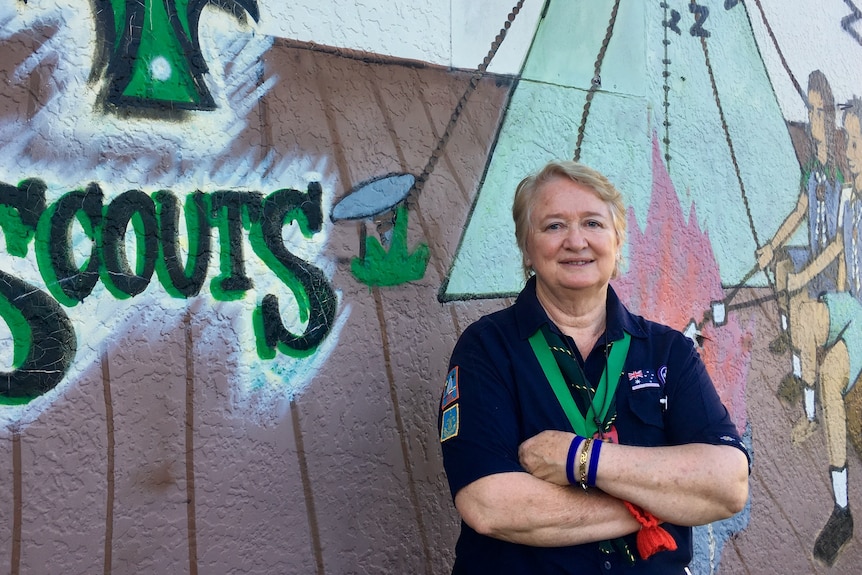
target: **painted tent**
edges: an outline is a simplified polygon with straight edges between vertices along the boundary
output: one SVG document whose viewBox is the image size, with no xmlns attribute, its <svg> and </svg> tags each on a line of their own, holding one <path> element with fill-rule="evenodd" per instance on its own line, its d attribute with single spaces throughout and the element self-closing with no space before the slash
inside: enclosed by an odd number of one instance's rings
<svg viewBox="0 0 862 575">
<path fill-rule="evenodd" d="M 508 207 L 518 179 L 550 158 L 578 158 L 608 173 L 628 198 L 630 240 L 625 273 L 614 285 L 634 309 L 685 330 L 700 344 L 720 392 L 755 453 L 749 509 L 728 521 L 699 529 L 694 573 L 856 573 L 862 553 L 854 537 L 828 567 L 810 551 L 834 503 L 821 431 L 805 444 L 792 443 L 789 431 L 801 410 L 775 393 L 791 364 L 791 352 L 771 352 L 779 320 L 769 276 L 752 273 L 755 249 L 770 237 L 796 202 L 807 109 L 773 52 L 782 48 L 798 78 L 822 66 L 846 101 L 856 88 L 858 10 L 854 1 L 683 0 L 412 0 L 56 1 L 0 2 L 0 468 L 0 569 L 14 574 L 173 573 L 445 573 L 450 570 L 459 521 L 446 488 L 436 425 L 449 354 L 460 333 L 476 318 L 509 304 L 522 282 Z M 849 503 L 862 509 L 858 453 L 848 450 Z"/>
<path fill-rule="evenodd" d="M 551 0 L 546 7 L 509 106 L 442 296 L 443 300 L 510 295 L 520 290 L 522 276 L 509 207 L 519 178 L 552 158 L 576 158 L 602 171 L 620 188 L 642 227 L 646 227 L 653 169 L 651 143 L 654 134 L 660 139 L 664 161 L 684 209 L 693 204 L 712 238 L 723 284 L 766 285 L 764 276 L 749 277 L 757 247 L 776 230 L 784 214 L 793 209 L 800 171 L 783 118 L 755 43 L 746 6 L 740 3 L 704 7 L 687 1 L 641 2 L 602 0 L 585 4 Z M 771 150 L 766 164 L 757 150 Z"/>
</svg>

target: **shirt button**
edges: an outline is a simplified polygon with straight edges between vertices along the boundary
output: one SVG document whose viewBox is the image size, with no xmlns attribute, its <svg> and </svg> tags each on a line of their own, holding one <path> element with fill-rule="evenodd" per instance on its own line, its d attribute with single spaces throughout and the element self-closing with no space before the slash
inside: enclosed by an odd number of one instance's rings
<svg viewBox="0 0 862 575">
<path fill-rule="evenodd" d="M 603 565 L 604 569 L 606 570 L 610 570 L 612 566 L 610 561 L 605 561 Z"/>
</svg>

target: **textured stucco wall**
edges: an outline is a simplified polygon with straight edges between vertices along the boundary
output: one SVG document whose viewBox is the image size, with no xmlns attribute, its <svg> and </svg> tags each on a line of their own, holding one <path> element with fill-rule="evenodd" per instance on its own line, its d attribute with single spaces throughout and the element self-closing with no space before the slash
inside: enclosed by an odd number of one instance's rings
<svg viewBox="0 0 862 575">
<path fill-rule="evenodd" d="M 757 271 L 756 251 L 774 238 L 804 193 L 799 184 L 813 147 L 806 97 L 809 73 L 821 70 L 834 91 L 836 135 L 830 152 L 849 188 L 855 186 L 842 106 L 860 92 L 862 39 L 854 1 L 686 0 L 580 0 L 382 2 L 239 0 L 184 10 L 178 2 L 8 1 L 0 11 L 0 467 L 0 573 L 447 573 L 459 527 L 442 471 L 436 421 L 450 349 L 468 323 L 510 302 L 520 280 L 508 209 L 516 180 L 551 157 L 578 157 L 611 175 L 630 205 L 625 271 L 615 286 L 635 310 L 705 337 L 702 354 L 731 413 L 755 453 L 750 505 L 730 521 L 698 528 L 694 573 L 855 573 L 862 558 L 855 536 L 827 562 L 813 548 L 837 502 L 858 510 L 862 404 L 854 392 L 833 386 L 861 349 L 859 340 L 821 341 L 830 321 L 815 304 L 811 315 L 792 313 L 793 346 L 776 346 L 787 298 L 773 271 Z M 792 432 L 804 408 L 805 382 L 815 391 L 814 413 L 820 426 L 804 439 Z M 809 222 L 802 222 L 786 244 L 805 249 Z M 787 385 L 794 366 L 810 381 Z M 846 483 L 832 481 L 838 468 L 846 469 Z"/>
</svg>

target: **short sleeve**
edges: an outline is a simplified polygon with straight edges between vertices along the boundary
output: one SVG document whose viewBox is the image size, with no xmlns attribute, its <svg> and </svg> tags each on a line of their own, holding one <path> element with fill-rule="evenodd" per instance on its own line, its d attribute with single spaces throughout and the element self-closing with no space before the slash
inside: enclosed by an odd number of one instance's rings
<svg viewBox="0 0 862 575">
<path fill-rule="evenodd" d="M 665 420 L 669 436 L 674 444 L 697 443 L 704 443 L 716 445 L 730 445 L 744 452 L 751 466 L 751 456 L 730 416 L 729 412 L 723 404 L 700 356 L 689 339 L 679 334 L 673 341 L 667 371 L 667 412 Z"/>
<path fill-rule="evenodd" d="M 461 488 L 482 477 L 497 473 L 523 471 L 518 459 L 518 447 L 520 442 L 519 419 L 511 364 L 506 358 L 505 344 L 492 325 L 472 324 L 463 334 L 454 348 L 441 398 L 438 424 L 444 465 L 453 499 Z"/>
</svg>

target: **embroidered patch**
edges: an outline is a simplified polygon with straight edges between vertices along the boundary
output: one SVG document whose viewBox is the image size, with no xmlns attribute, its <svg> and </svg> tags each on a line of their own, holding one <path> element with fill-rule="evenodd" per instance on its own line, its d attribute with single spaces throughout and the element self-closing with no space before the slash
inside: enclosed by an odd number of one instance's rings
<svg viewBox="0 0 862 575">
<path fill-rule="evenodd" d="M 660 388 L 661 386 L 655 372 L 651 370 L 644 369 L 626 373 L 633 391 L 648 388 Z"/>
<path fill-rule="evenodd" d="M 458 381 L 458 366 L 455 366 L 448 374 L 446 378 L 446 385 L 443 396 L 441 400 L 441 409 L 444 409 L 457 400 L 459 396 Z"/>
<path fill-rule="evenodd" d="M 444 411 L 442 415 L 441 432 L 441 443 L 458 435 L 459 429 L 459 405 L 456 404 Z"/>
</svg>

